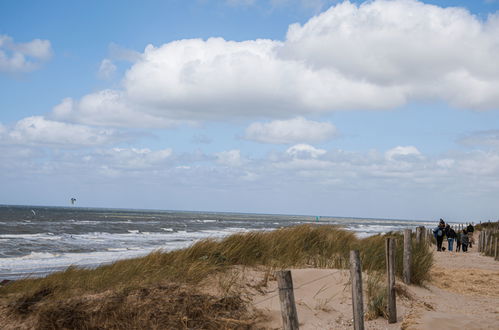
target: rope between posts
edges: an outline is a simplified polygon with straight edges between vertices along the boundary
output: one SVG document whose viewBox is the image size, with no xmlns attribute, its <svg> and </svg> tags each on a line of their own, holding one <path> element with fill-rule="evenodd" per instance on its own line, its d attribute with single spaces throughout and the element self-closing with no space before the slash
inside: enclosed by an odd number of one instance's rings
<svg viewBox="0 0 499 330">
<path fill-rule="evenodd" d="M 310 281 L 303 283 L 299 286 L 293 289 L 296 290 L 297 290 L 305 286 L 325 278 L 336 274 L 342 270 L 336 270 L 335 272 L 322 276 Z M 254 305 L 257 305 L 264 302 L 279 296 L 279 294 L 275 294 L 266 298 L 254 303 Z M 278 288 L 276 289 L 268 292 L 266 293 L 271 293 L 276 292 L 280 289 Z"/>
</svg>

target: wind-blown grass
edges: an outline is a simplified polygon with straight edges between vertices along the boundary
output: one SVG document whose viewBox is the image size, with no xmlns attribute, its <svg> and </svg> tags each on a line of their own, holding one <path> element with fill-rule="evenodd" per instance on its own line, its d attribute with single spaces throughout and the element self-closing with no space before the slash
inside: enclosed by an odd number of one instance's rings
<svg viewBox="0 0 499 330">
<path fill-rule="evenodd" d="M 301 225 L 268 232 L 252 232 L 235 234 L 219 240 L 211 239 L 202 240 L 185 249 L 168 252 L 157 251 L 143 257 L 119 261 L 93 269 L 86 269 L 71 267 L 64 271 L 52 274 L 44 278 L 18 280 L 0 289 L 0 295 L 33 292 L 49 287 L 58 295 L 71 296 L 77 293 L 100 292 L 111 289 L 135 288 L 147 284 L 154 284 L 168 282 L 196 284 L 210 275 L 236 265 L 254 266 L 263 265 L 276 268 L 297 267 L 348 268 L 349 250 L 360 249 L 362 268 L 367 271 L 385 271 L 384 238 L 388 235 L 377 235 L 362 239 L 357 238 L 353 233 L 333 226 L 323 225 Z M 419 284 L 428 279 L 429 270 L 433 262 L 432 255 L 424 246 L 413 243 L 413 283 Z M 402 235 L 390 233 L 398 242 L 396 252 L 397 275 L 402 276 Z"/>
<path fill-rule="evenodd" d="M 133 328 L 132 324 L 156 327 L 156 322 L 170 322 L 176 328 L 197 327 L 203 319 L 212 328 L 238 328 L 250 325 L 253 317 L 239 296 L 220 298 L 198 293 L 193 289 L 205 279 L 242 265 L 252 267 L 262 266 L 273 269 L 300 267 L 335 268 L 349 268 L 349 250 L 359 249 L 363 271 L 385 273 L 385 237 L 390 236 L 396 238 L 396 274 L 402 276 L 402 235 L 394 233 L 359 239 L 351 232 L 330 225 L 301 225 L 268 232 L 255 232 L 235 234 L 222 239 L 208 239 L 202 240 L 185 249 L 168 252 L 156 251 L 144 257 L 119 261 L 93 269 L 70 267 L 64 271 L 55 273 L 43 278 L 18 280 L 0 288 L 0 298 L 9 302 L 10 309 L 20 315 L 33 315 L 39 324 L 68 324 L 68 328 L 85 329 L 110 324 L 104 328 Z M 413 283 L 420 284 L 428 279 L 433 260 L 432 254 L 425 243 L 420 246 L 413 242 Z M 184 295 L 182 299 L 156 298 L 171 295 L 171 291 Z M 239 320 L 230 319 L 225 309 L 230 307 Z M 144 300 L 144 290 L 155 294 L 149 294 L 150 300 Z M 101 297 L 93 304 L 86 297 Z M 161 303 L 151 303 L 151 299 L 161 301 Z M 225 298 L 231 301 L 227 308 Z M 96 303 L 104 306 L 100 308 L 94 307 Z M 155 308 L 159 309 L 157 313 L 151 312 Z"/>
</svg>

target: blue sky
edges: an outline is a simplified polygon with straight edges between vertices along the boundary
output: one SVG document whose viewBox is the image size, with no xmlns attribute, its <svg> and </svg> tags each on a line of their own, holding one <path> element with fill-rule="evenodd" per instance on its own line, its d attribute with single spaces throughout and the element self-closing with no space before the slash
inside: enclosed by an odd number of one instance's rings
<svg viewBox="0 0 499 330">
<path fill-rule="evenodd" d="M 0 204 L 68 205 L 70 197 L 76 197 L 80 206 L 120 207 L 425 219 L 485 220 L 498 218 L 499 210 L 499 37 L 499 1 L 397 1 L 245 0 L 195 1 L 1 1 L 0 11 Z"/>
</svg>

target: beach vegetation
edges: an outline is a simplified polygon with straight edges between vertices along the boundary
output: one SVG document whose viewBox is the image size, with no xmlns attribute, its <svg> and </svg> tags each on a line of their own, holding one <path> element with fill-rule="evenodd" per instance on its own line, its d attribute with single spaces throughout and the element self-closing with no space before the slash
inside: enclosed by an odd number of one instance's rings
<svg viewBox="0 0 499 330">
<path fill-rule="evenodd" d="M 91 300 L 82 297 L 102 297 L 104 306 L 98 310 L 108 310 L 110 315 L 135 315 L 127 310 L 134 301 L 138 303 L 145 292 L 167 293 L 172 290 L 184 296 L 184 300 L 175 301 L 180 298 L 168 298 L 172 305 L 168 312 L 176 318 L 187 320 L 209 317 L 215 328 L 223 328 L 231 322 L 229 316 L 217 311 L 221 305 L 229 302 L 241 321 L 252 319 L 243 300 L 239 301 L 236 286 L 237 273 L 232 273 L 235 267 L 262 267 L 266 270 L 265 283 L 271 276 L 271 270 L 301 267 L 332 268 L 349 268 L 349 250 L 359 249 L 363 270 L 375 274 L 382 274 L 385 270 L 385 239 L 388 235 L 397 239 L 396 272 L 399 277 L 402 273 L 402 235 L 398 233 L 380 234 L 365 238 L 359 238 L 352 232 L 331 225 L 301 225 L 270 231 L 239 233 L 220 239 L 206 239 L 199 241 L 184 249 L 166 252 L 158 250 L 144 257 L 122 260 L 92 269 L 69 267 L 64 271 L 54 273 L 43 278 L 29 278 L 18 280 L 0 288 L 0 298 L 6 300 L 10 309 L 21 316 L 35 313 L 48 322 L 57 322 L 46 317 L 56 317 L 56 306 L 71 311 L 76 318 L 86 310 L 82 307 Z M 413 243 L 413 282 L 420 285 L 428 280 L 434 257 L 426 244 L 420 245 Z M 368 285 L 369 314 L 384 316 L 381 275 L 369 276 Z M 197 289 L 204 280 L 218 276 L 218 285 L 223 291 L 221 297 L 202 293 Z M 208 314 L 192 316 L 190 308 L 199 308 Z M 160 309 L 157 314 L 145 313 L 156 321 L 164 317 Z M 81 319 L 99 319 L 100 315 L 96 309 L 95 315 L 87 315 Z M 125 318 L 130 325 L 139 320 Z M 145 309 L 153 308 L 144 302 L 140 302 Z M 185 323 L 181 328 L 191 327 L 192 323 Z M 119 306 L 112 301 L 128 302 Z M 75 328 L 77 320 L 72 320 L 71 326 Z M 64 306 L 58 306 L 62 301 L 66 302 Z M 87 328 L 92 324 L 84 323 Z"/>
</svg>

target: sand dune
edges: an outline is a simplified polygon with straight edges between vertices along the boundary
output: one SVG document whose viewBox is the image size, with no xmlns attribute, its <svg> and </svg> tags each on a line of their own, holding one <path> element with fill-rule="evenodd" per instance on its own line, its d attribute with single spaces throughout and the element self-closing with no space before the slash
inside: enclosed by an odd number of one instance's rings
<svg viewBox="0 0 499 330">
<path fill-rule="evenodd" d="M 499 329 L 499 263 L 492 258 L 479 255 L 474 247 L 468 253 L 444 252 L 435 252 L 435 264 L 432 269 L 432 282 L 423 287 L 409 286 L 397 282 L 398 286 L 404 289 L 405 295 L 397 297 L 398 322 L 389 325 L 385 319 L 380 318 L 365 322 L 366 329 L 417 329 L 421 330 L 446 329 Z M 293 269 L 292 273 L 295 290 L 295 297 L 300 325 L 300 329 L 353 329 L 352 322 L 351 290 L 349 282 L 349 272 L 345 270 L 317 269 Z M 278 329 L 282 327 L 279 299 L 277 295 L 277 284 L 272 280 L 261 292 L 252 294 L 253 305 L 263 313 L 265 320 L 258 325 L 265 328 Z"/>
</svg>

